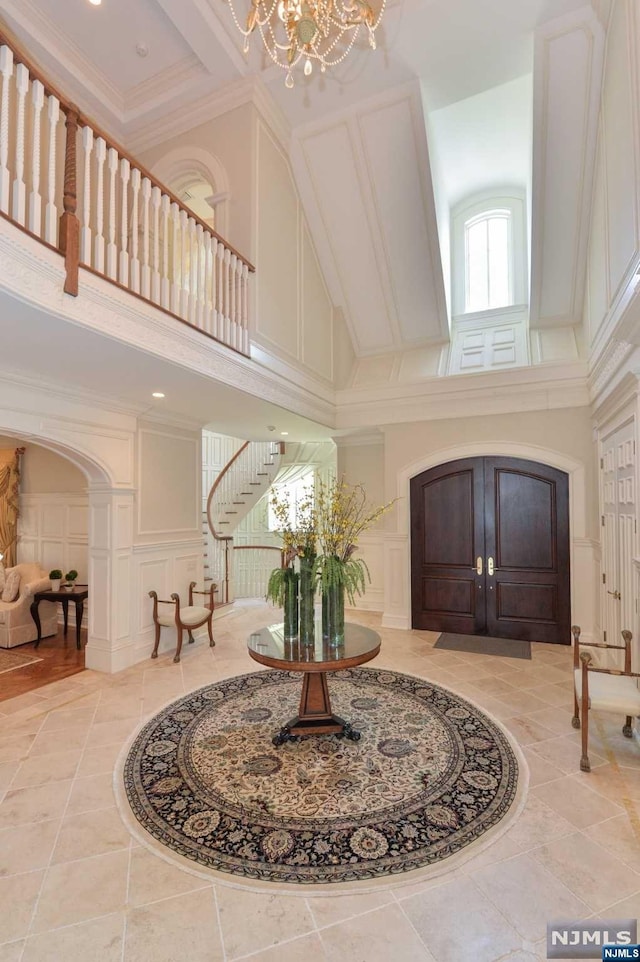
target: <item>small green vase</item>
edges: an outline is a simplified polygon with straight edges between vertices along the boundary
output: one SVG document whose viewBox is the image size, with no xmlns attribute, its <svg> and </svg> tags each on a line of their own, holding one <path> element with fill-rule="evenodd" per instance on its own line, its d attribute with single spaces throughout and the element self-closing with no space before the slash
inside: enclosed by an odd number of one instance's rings
<svg viewBox="0 0 640 962">
<path fill-rule="evenodd" d="M 323 640 L 327 641 L 331 647 L 338 647 L 344 645 L 345 637 L 344 604 L 344 584 L 333 584 L 323 589 L 322 602 L 322 626 Z"/>
<path fill-rule="evenodd" d="M 299 629 L 298 611 L 299 599 L 299 594 L 298 590 L 299 578 L 298 574 L 291 568 L 287 568 L 284 577 L 284 636 L 285 640 L 289 640 L 297 638 Z"/>
<path fill-rule="evenodd" d="M 310 645 L 315 643 L 314 621 L 315 617 L 314 605 L 315 597 L 315 555 L 300 557 L 299 588 L 300 600 L 299 631 L 301 644 Z"/>
</svg>

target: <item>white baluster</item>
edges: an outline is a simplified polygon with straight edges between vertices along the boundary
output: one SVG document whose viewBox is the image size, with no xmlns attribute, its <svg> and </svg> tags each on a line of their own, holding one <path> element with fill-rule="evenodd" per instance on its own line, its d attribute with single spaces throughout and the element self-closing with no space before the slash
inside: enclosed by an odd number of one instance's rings
<svg viewBox="0 0 640 962">
<path fill-rule="evenodd" d="M 241 315 L 242 333 L 242 349 L 246 355 L 250 354 L 249 353 L 248 308 L 249 284 L 249 271 L 248 266 L 244 263 L 242 273 L 242 311 Z"/>
<path fill-rule="evenodd" d="M 161 200 L 162 222 L 162 266 L 161 289 L 161 305 L 166 309 L 170 309 L 170 288 L 169 265 L 169 223 L 170 199 L 168 195 L 163 194 Z"/>
<path fill-rule="evenodd" d="M 203 326 L 204 302 L 204 249 L 203 238 L 204 230 L 202 225 L 199 222 L 196 226 L 196 255 L 195 259 L 196 275 L 196 286 L 195 291 L 196 301 L 194 317 L 194 322 L 201 330 Z"/>
<path fill-rule="evenodd" d="M 51 94 L 48 99 L 48 113 L 49 135 L 47 191 L 47 201 L 45 209 L 45 239 L 50 245 L 55 245 L 57 241 L 58 221 L 58 213 L 55 201 L 56 177 L 56 136 L 60 113 L 60 105 L 58 99 Z"/>
<path fill-rule="evenodd" d="M 116 176 L 118 165 L 118 154 L 116 148 L 109 148 L 107 162 L 109 174 L 109 210 L 107 256 L 107 276 L 113 280 L 117 280 L 117 256 L 116 233 Z"/>
<path fill-rule="evenodd" d="M 217 286 L 217 279 L 219 267 L 218 264 L 218 249 L 219 243 L 216 237 L 211 237 L 211 289 L 212 311 L 212 321 L 211 332 L 214 336 L 218 337 L 218 321 L 217 298 L 218 293 Z"/>
<path fill-rule="evenodd" d="M 174 314 L 178 315 L 180 311 L 181 256 L 180 220 L 180 208 L 176 202 L 172 202 L 170 206 L 170 212 L 172 227 L 172 259 L 173 261 L 171 283 L 171 309 Z"/>
<path fill-rule="evenodd" d="M 41 113 L 44 103 L 44 87 L 40 81 L 34 80 L 31 87 L 32 101 L 32 167 L 31 190 L 29 198 L 29 214 L 28 225 L 30 230 L 37 236 L 41 236 L 42 206 L 42 199 L 40 194 L 41 136 Z"/>
<path fill-rule="evenodd" d="M 203 319 L 202 328 L 208 333 L 213 333 L 213 313 L 212 296 L 213 272 L 212 267 L 213 263 L 212 254 L 212 235 L 207 231 L 204 235 L 204 283 L 203 292 L 204 300 Z"/>
<path fill-rule="evenodd" d="M 188 318 L 189 308 L 189 299 L 188 256 L 189 246 L 188 223 L 188 215 L 185 209 L 181 209 L 180 214 L 181 238 L 181 301 L 179 315 L 184 318 Z"/>
<path fill-rule="evenodd" d="M 106 156 L 106 141 L 102 138 L 97 138 L 95 142 L 96 174 L 96 220 L 94 244 L 94 267 L 100 274 L 104 274 L 105 256 L 104 215 L 104 167 Z"/>
<path fill-rule="evenodd" d="M 194 218 L 190 217 L 188 223 L 189 236 L 190 266 L 189 274 L 190 278 L 189 303 L 187 319 L 191 323 L 195 325 L 196 321 L 197 292 L 198 247 L 197 249 L 196 224 Z"/>
<path fill-rule="evenodd" d="M 230 305 L 230 273 L 231 253 L 229 249 L 225 249 L 224 262 L 224 340 L 226 344 L 231 344 L 231 328 Z"/>
<path fill-rule="evenodd" d="M 230 257 L 230 297 L 229 312 L 231 331 L 231 338 L 230 343 L 235 347 L 235 326 L 236 296 L 236 267 L 238 258 L 236 254 L 232 253 Z"/>
<path fill-rule="evenodd" d="M 153 260 L 152 283 L 151 298 L 156 304 L 160 304 L 160 258 L 159 253 L 160 249 L 159 224 L 159 215 L 161 200 L 161 192 L 159 186 L 153 186 L 151 193 L 151 198 L 153 221 Z"/>
<path fill-rule="evenodd" d="M 26 185 L 24 179 L 25 127 L 25 103 L 29 85 L 29 76 L 28 69 L 22 64 L 17 64 L 16 71 L 17 115 L 15 157 L 15 176 L 13 185 L 12 216 L 17 223 L 25 226 L 26 216 Z"/>
<path fill-rule="evenodd" d="M 142 181 L 142 240 L 143 244 L 142 267 L 142 276 L 141 291 L 143 296 L 149 299 L 151 294 L 151 271 L 149 257 L 149 205 L 151 193 L 151 183 L 149 179 L 145 177 Z"/>
<path fill-rule="evenodd" d="M 121 212 L 120 225 L 121 247 L 119 257 L 119 282 L 125 286 L 129 286 L 129 265 L 128 242 L 128 186 L 131 174 L 130 161 L 125 158 L 121 158 L 120 163 L 121 193 Z"/>
<path fill-rule="evenodd" d="M 217 288 L 217 336 L 220 340 L 224 341 L 224 264 L 225 248 L 223 243 L 219 241 L 217 251 L 217 266 L 216 270 Z"/>
<path fill-rule="evenodd" d="M 141 174 L 139 170 L 134 168 L 131 174 L 132 196 L 132 245 L 130 269 L 131 269 L 131 289 L 136 293 L 140 293 L 140 262 L 138 254 L 139 250 L 139 195 L 141 183 Z"/>
<path fill-rule="evenodd" d="M 82 263 L 91 266 L 91 229 L 90 224 L 91 202 L 91 156 L 94 144 L 94 133 L 90 127 L 86 126 L 82 130 L 82 145 L 84 153 L 84 167 L 82 217 L 82 223 L 80 237 L 80 259 Z"/>
<path fill-rule="evenodd" d="M 0 71 L 2 75 L 2 97 L 0 111 L 0 210 L 7 215 L 9 211 L 10 187 L 10 174 L 8 166 L 9 132 L 9 104 L 10 84 L 14 66 L 12 49 L 4 45 L 0 49 Z"/>
</svg>

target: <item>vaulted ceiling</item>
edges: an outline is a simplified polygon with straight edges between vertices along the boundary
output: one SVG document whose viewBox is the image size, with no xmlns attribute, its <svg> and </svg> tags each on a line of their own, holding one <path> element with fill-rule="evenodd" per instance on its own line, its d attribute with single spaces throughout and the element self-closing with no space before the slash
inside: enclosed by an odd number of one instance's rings
<svg viewBox="0 0 640 962">
<path fill-rule="evenodd" d="M 285 89 L 283 72 L 265 61 L 256 38 L 246 59 L 227 4 L 220 0 L 107 0 L 97 7 L 84 0 L 3 0 L 2 16 L 45 70 L 116 138 L 136 151 L 186 129 L 196 115 L 200 122 L 234 98 L 234 91 L 258 88 L 279 119 L 316 248 L 334 304 L 343 310 L 357 356 L 403 351 L 447 340 L 449 332 L 446 283 L 449 273 L 448 208 L 469 194 L 496 186 L 520 187 L 528 197 L 530 236 L 531 326 L 560 327 L 581 322 L 590 200 L 601 79 L 606 1 L 553 0 L 389 0 L 375 51 L 357 50 L 338 68 L 298 78 L 293 90 Z"/>
</svg>

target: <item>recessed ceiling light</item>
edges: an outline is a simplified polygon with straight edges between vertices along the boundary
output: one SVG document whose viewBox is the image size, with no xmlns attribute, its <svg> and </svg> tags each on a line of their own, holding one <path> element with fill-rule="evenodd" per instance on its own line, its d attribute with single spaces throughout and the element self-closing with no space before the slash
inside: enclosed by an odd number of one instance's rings
<svg viewBox="0 0 640 962">
<path fill-rule="evenodd" d="M 91 4 L 96 6 L 101 5 L 102 1 L 103 0 L 89 0 L 89 1 Z"/>
<path fill-rule="evenodd" d="M 152 396 L 155 398 L 165 398 L 165 394 L 162 392 L 153 392 Z M 93 2 L 93 0 L 90 1 Z"/>
<path fill-rule="evenodd" d="M 283 436 L 288 436 L 289 432 L 287 431 L 282 431 L 281 434 Z"/>
</svg>

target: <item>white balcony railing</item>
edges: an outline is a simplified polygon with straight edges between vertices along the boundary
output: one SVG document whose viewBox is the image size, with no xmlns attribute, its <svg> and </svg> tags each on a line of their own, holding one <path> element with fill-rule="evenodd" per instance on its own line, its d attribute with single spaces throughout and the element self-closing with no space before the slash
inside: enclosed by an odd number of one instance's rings
<svg viewBox="0 0 640 962">
<path fill-rule="evenodd" d="M 106 278 L 238 352 L 249 354 L 248 314 L 251 264 L 191 211 L 174 195 L 49 84 L 16 47 L 0 31 L 0 213 L 64 255 L 66 271 L 65 292 L 78 295 L 80 266 Z"/>
</svg>

